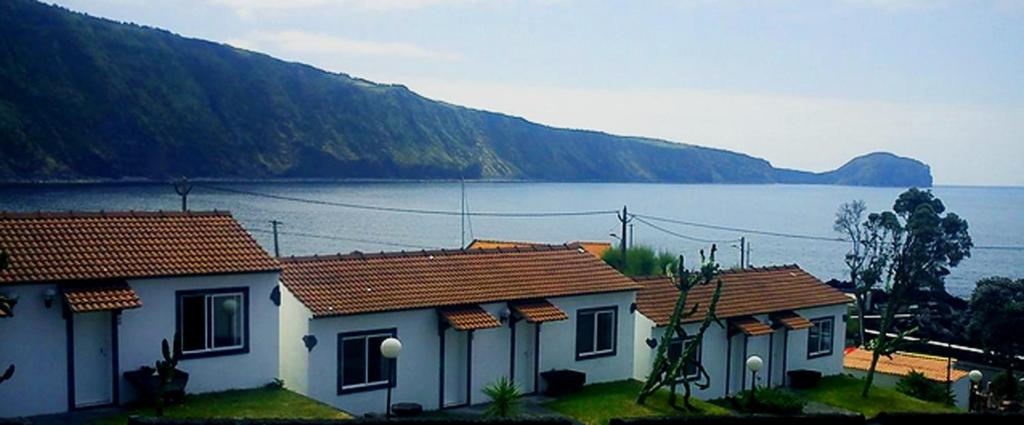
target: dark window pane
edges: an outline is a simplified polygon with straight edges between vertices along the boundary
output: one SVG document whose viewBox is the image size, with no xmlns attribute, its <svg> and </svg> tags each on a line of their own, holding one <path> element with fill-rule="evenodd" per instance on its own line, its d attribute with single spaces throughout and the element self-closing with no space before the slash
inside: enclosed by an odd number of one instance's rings
<svg viewBox="0 0 1024 425">
<path fill-rule="evenodd" d="M 589 353 L 594 351 L 594 313 L 583 313 L 578 316 L 577 327 L 577 353 Z"/>
<path fill-rule="evenodd" d="M 597 315 L 598 319 L 597 324 L 598 328 L 597 341 L 597 351 L 603 351 L 610 350 L 613 348 L 614 340 L 614 313 L 608 312 L 604 312 Z"/>
<path fill-rule="evenodd" d="M 363 338 L 343 339 L 342 377 L 342 381 L 345 386 L 365 383 L 366 340 Z"/>
<path fill-rule="evenodd" d="M 698 366 L 700 359 L 700 352 L 701 348 L 698 344 L 693 353 L 690 357 L 688 362 L 684 366 L 684 376 L 689 377 L 696 376 L 698 372 Z M 695 343 L 692 339 L 687 345 Z"/>
<path fill-rule="evenodd" d="M 681 340 L 674 340 L 669 345 L 667 354 L 669 359 L 672 361 L 676 361 L 682 354 L 683 350 L 683 344 Z"/>
<path fill-rule="evenodd" d="M 243 322 L 242 309 L 243 308 L 241 295 L 226 295 L 212 297 L 212 304 L 214 323 L 214 348 L 229 347 L 238 346 L 242 345 L 242 334 L 241 330 Z"/>
<path fill-rule="evenodd" d="M 832 327 L 833 323 L 830 319 L 822 322 L 821 339 L 820 345 L 821 351 L 826 352 L 831 351 L 832 347 Z"/>
<path fill-rule="evenodd" d="M 182 342 L 182 351 L 193 351 L 206 349 L 206 300 L 205 296 L 200 295 L 198 296 L 185 296 L 181 298 L 181 328 L 179 331 Z"/>
<path fill-rule="evenodd" d="M 380 347 L 382 343 L 387 337 L 385 336 L 375 336 L 368 338 L 367 383 L 386 381 L 388 380 L 387 369 L 388 360 L 381 355 Z"/>
</svg>

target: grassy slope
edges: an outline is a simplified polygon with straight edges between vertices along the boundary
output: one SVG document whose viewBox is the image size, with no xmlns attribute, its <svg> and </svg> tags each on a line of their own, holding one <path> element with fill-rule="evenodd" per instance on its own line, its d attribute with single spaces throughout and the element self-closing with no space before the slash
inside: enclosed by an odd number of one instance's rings
<svg viewBox="0 0 1024 425">
<path fill-rule="evenodd" d="M 848 376 L 833 376 L 823 378 L 820 385 L 815 389 L 797 391 L 799 395 L 809 400 L 815 401 L 852 411 L 859 412 L 869 418 L 875 416 L 882 411 L 893 412 L 955 412 L 956 408 L 936 403 L 919 400 L 889 388 L 873 387 L 867 400 L 859 395 L 865 382 L 861 379 Z"/>
<path fill-rule="evenodd" d="M 670 407 L 667 403 L 667 391 L 663 391 L 650 398 L 644 406 L 637 405 L 634 401 L 641 386 L 641 382 L 629 380 L 610 383 L 588 385 L 581 391 L 545 404 L 545 407 L 564 415 L 574 418 L 587 425 L 603 425 L 608 423 L 609 419 L 614 418 L 680 415 L 685 414 Z M 693 398 L 692 402 L 700 414 L 717 415 L 731 414 L 729 410 Z"/>
<path fill-rule="evenodd" d="M 165 412 L 165 416 L 171 418 L 290 418 L 313 419 L 347 419 L 351 416 L 334 408 L 290 391 L 282 389 L 256 389 L 254 390 L 239 390 L 187 396 L 184 404 L 169 407 Z M 121 415 L 113 416 L 97 421 L 94 425 L 118 425 L 126 423 L 129 415 L 153 416 L 153 408 L 143 408 Z"/>
</svg>

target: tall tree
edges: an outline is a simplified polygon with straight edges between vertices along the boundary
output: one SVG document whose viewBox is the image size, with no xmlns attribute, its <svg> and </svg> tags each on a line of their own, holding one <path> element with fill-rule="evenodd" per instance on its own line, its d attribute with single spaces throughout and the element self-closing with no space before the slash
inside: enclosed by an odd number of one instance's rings
<svg viewBox="0 0 1024 425">
<path fill-rule="evenodd" d="M 863 200 L 856 200 L 840 205 L 834 223 L 834 229 L 852 244 L 844 259 L 848 269 L 850 282 L 854 289 L 855 304 L 857 309 L 859 334 L 858 345 L 864 346 L 867 340 L 865 332 L 864 317 L 867 313 L 870 293 L 881 280 L 883 269 L 889 260 L 888 251 L 883 241 L 889 238 L 888 229 L 876 221 L 868 221 L 865 217 L 867 208 Z"/>
<path fill-rule="evenodd" d="M 978 281 L 970 301 L 970 320 L 968 326 L 968 333 L 973 340 L 978 342 L 989 354 L 1002 358 L 1006 363 L 1009 375 L 1013 376 L 1017 356 L 1024 356 L 1024 333 L 1020 330 L 1024 329 L 1024 279 L 1013 280 L 1005 277 L 991 277 Z"/>
<path fill-rule="evenodd" d="M 882 314 L 877 335 L 869 345 L 874 353 L 861 396 L 868 397 L 879 358 L 893 354 L 901 346 L 904 338 L 915 329 L 900 329 L 896 326 L 895 317 L 898 312 L 907 308 L 916 295 L 925 291 L 945 292 L 944 279 L 963 259 L 969 257 L 973 244 L 969 235 L 967 221 L 952 212 L 947 213 L 944 204 L 930 192 L 913 188 L 899 195 L 891 211 L 870 214 L 867 220 L 870 226 L 879 226 L 885 237 L 875 242 L 879 245 L 875 247 L 887 259 L 884 271 L 888 299 Z"/>
<path fill-rule="evenodd" d="M 723 283 L 719 277 L 720 269 L 715 260 L 716 246 L 712 245 L 710 255 L 706 258 L 704 251 L 700 251 L 701 261 L 699 269 L 694 271 L 686 271 L 682 255 L 676 265 L 676 272 L 671 272 L 671 267 L 666 270 L 679 292 L 670 320 L 660 340 L 652 369 L 638 395 L 636 402 L 641 405 L 645 403 L 647 398 L 666 386 L 670 388 L 669 405 L 676 407 L 676 386 L 681 382 L 684 388 L 684 405 L 689 410 L 694 409 L 690 402 L 691 394 L 691 382 L 685 378 L 685 370 L 689 367 L 695 368 L 699 376 L 698 380 L 706 384 L 693 384 L 706 389 L 711 378 L 704 366 L 697 360 L 696 351 L 699 347 L 705 332 L 712 322 L 718 322 L 716 310 Z M 715 290 L 707 307 L 704 318 L 695 334 L 690 335 L 683 326 L 683 320 L 696 314 L 700 306 L 696 304 L 686 311 L 687 300 L 690 290 L 699 285 L 708 285 L 715 281 Z M 669 356 L 668 349 L 674 338 L 694 341 L 686 345 L 682 353 L 676 359 Z"/>
</svg>

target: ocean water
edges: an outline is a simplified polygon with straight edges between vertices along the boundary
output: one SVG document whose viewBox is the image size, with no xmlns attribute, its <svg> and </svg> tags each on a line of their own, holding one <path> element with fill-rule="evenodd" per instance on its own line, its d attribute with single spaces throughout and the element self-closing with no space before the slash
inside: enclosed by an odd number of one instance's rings
<svg viewBox="0 0 1024 425">
<path fill-rule="evenodd" d="M 890 208 L 900 189 L 829 186 L 777 185 L 701 185 L 577 183 L 526 183 L 466 182 L 465 195 L 469 212 L 526 212 L 609 211 L 628 206 L 630 213 L 722 226 L 789 234 L 838 237 L 831 227 L 835 212 L 840 203 L 862 198 L 872 212 Z M 561 243 L 574 240 L 618 241 L 610 234 L 621 234 L 619 221 L 613 213 L 586 216 L 510 217 L 471 216 L 464 226 L 461 216 L 415 214 L 364 210 L 220 191 L 197 185 L 188 198 L 191 210 L 229 210 L 271 254 L 273 250 L 270 220 L 280 220 L 279 249 L 283 256 L 441 248 L 457 248 L 475 238 Z M 685 255 L 689 264 L 694 265 L 700 249 L 710 244 L 682 237 L 704 240 L 729 241 L 745 236 L 751 247 L 750 262 L 756 266 L 796 263 L 823 280 L 844 277 L 843 256 L 847 248 L 845 243 L 754 234 L 647 220 L 676 236 L 637 221 L 632 222 L 632 241 Z M 328 202 L 460 212 L 463 186 L 456 182 L 374 182 L 370 183 L 283 183 L 209 184 L 216 187 Z M 15 211 L 58 210 L 180 210 L 180 199 L 169 184 L 86 184 L 0 187 L 0 210 Z M 969 220 L 971 237 L 979 247 L 1024 247 L 1024 188 L 937 187 L 932 190 L 952 211 Z M 978 278 L 994 275 L 1024 278 L 1024 249 L 977 249 L 947 278 L 947 287 L 953 295 L 968 296 Z M 739 253 L 734 242 L 722 242 L 719 247 L 719 262 L 724 266 L 738 265 Z"/>
</svg>

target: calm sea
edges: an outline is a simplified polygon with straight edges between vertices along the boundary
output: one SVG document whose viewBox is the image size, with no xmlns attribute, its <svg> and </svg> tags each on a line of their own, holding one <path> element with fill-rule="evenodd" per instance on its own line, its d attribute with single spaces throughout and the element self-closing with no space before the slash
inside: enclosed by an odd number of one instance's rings
<svg viewBox="0 0 1024 425">
<path fill-rule="evenodd" d="M 554 212 L 621 209 L 624 204 L 634 213 L 714 225 L 791 234 L 836 237 L 831 225 L 839 203 L 862 198 L 872 210 L 888 209 L 901 189 L 824 186 L 762 185 L 581 184 L 466 182 L 465 191 L 470 212 Z M 282 256 L 443 247 L 456 249 L 463 242 L 478 238 L 560 243 L 575 240 L 615 241 L 620 225 L 614 214 L 589 216 L 510 218 L 504 217 L 472 217 L 464 227 L 459 216 L 427 215 L 362 210 L 217 191 L 196 186 L 189 197 L 190 210 L 230 210 L 269 252 L 273 252 L 270 220 L 280 220 L 280 248 Z M 400 182 L 396 183 L 277 183 L 217 184 L 232 189 L 331 202 L 407 208 L 460 211 L 462 185 L 448 182 Z M 0 187 L 0 209 L 14 211 L 59 210 L 179 210 L 180 199 L 169 185 L 120 185 L 91 184 Z M 976 245 L 993 247 L 1024 246 L 1024 188 L 937 187 L 932 190 L 954 212 L 967 219 Z M 678 235 L 705 240 L 733 240 L 745 235 L 751 246 L 751 263 L 757 266 L 796 263 L 823 280 L 844 275 L 843 255 L 848 247 L 843 243 L 762 235 L 659 222 L 651 222 Z M 1024 278 L 1024 250 L 978 249 L 946 280 L 951 293 L 967 297 L 979 278 L 995 274 Z M 691 266 L 705 243 L 684 239 L 634 220 L 632 241 L 686 255 Z M 719 262 L 728 267 L 738 263 L 740 251 L 729 242 L 720 244 Z"/>
</svg>

